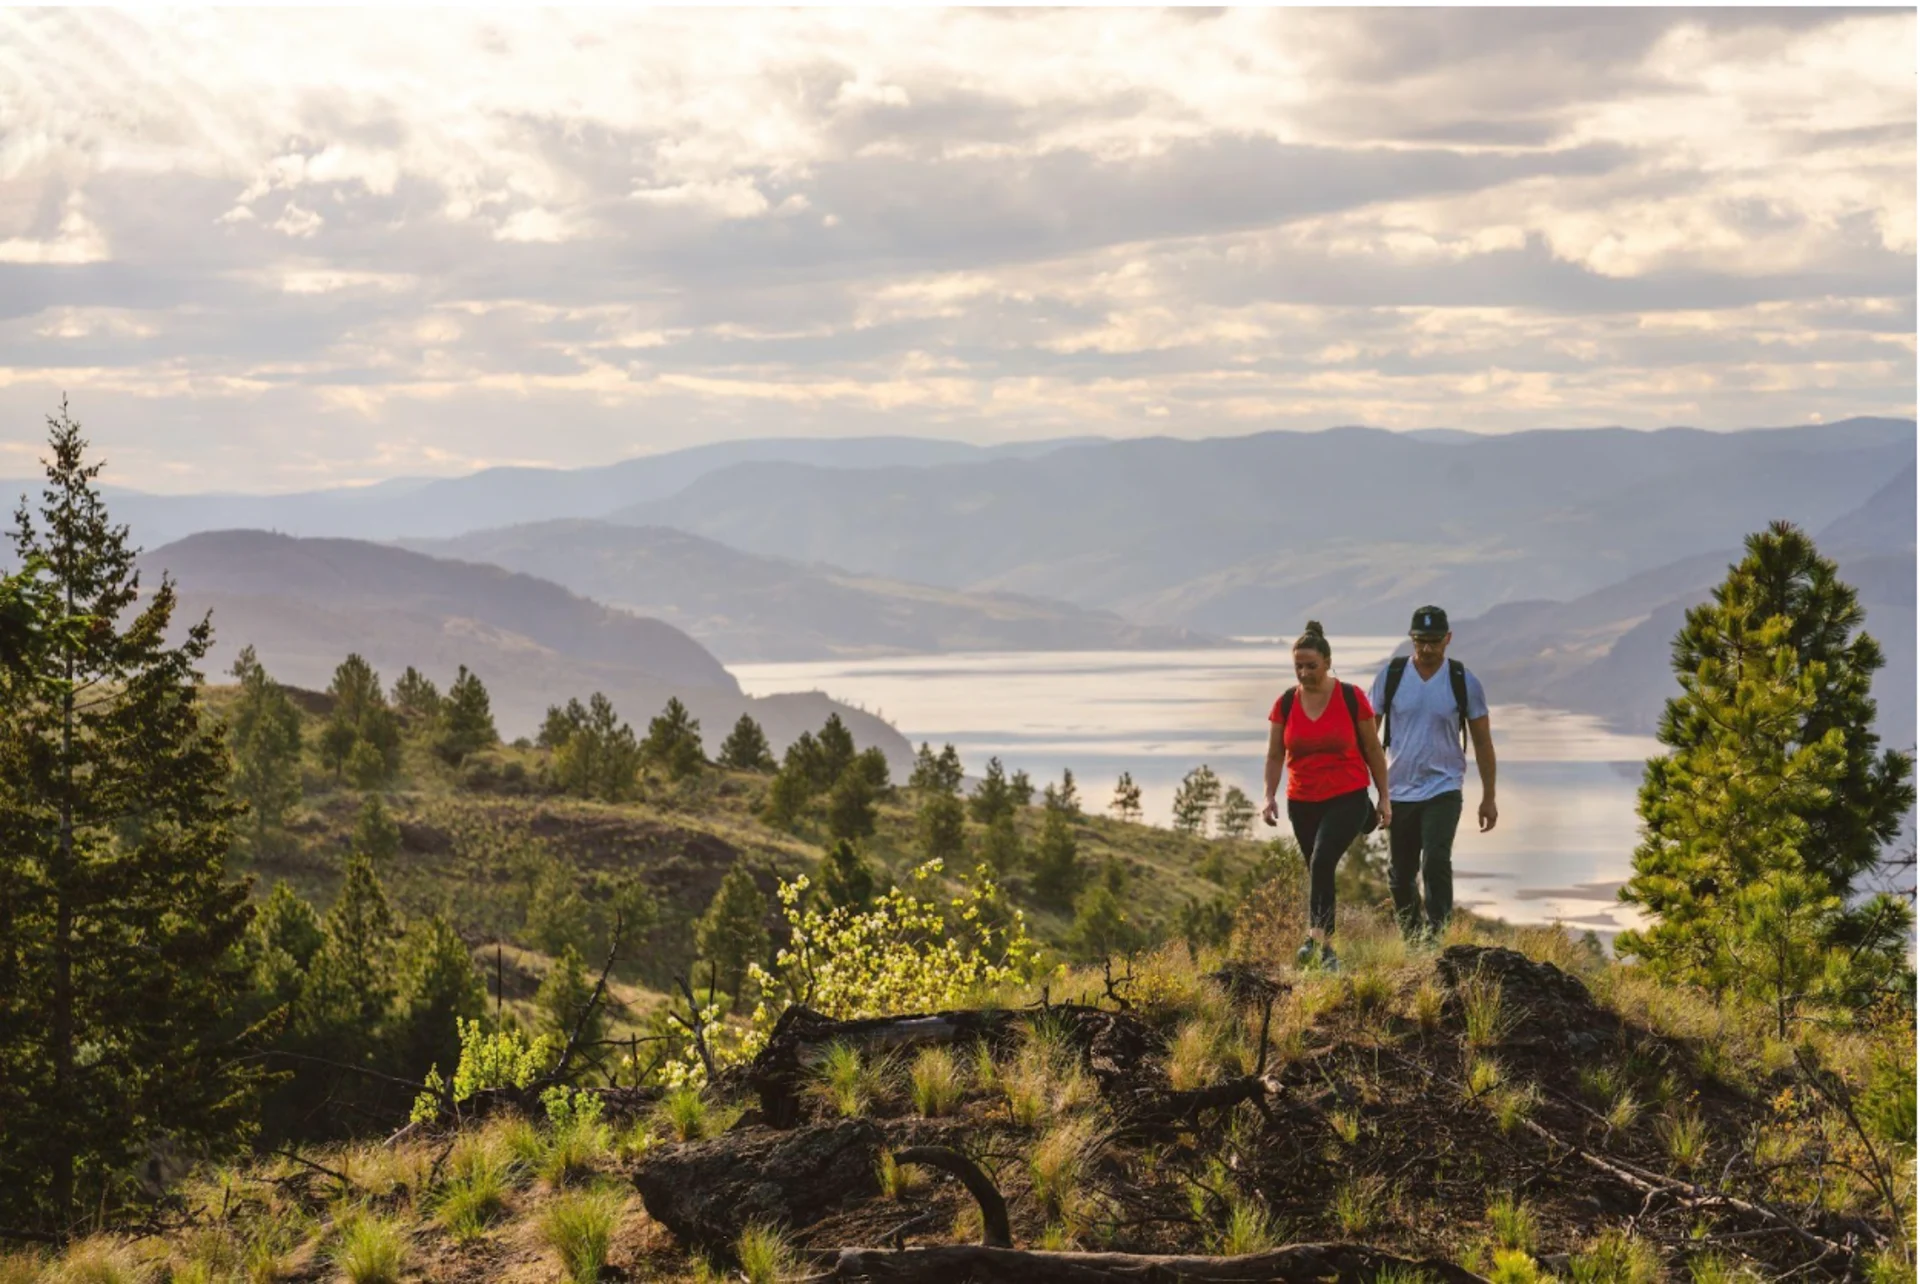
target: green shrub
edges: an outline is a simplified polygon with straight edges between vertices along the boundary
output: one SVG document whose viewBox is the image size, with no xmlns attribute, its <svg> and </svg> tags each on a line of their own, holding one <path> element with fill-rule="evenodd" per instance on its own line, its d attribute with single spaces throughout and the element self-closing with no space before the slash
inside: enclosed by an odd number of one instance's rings
<svg viewBox="0 0 1920 1284">
<path fill-rule="evenodd" d="M 734 1251 L 743 1275 L 749 1284 L 778 1284 L 783 1279 L 796 1273 L 797 1257 L 787 1237 L 778 1227 L 765 1223 L 755 1223 L 747 1227 L 735 1242 Z"/>
<path fill-rule="evenodd" d="M 1524 1199 L 1518 1199 L 1510 1193 L 1502 1193 L 1491 1202 L 1487 1210 L 1488 1221 L 1499 1246 L 1506 1249 L 1515 1249 L 1531 1252 L 1535 1242 L 1537 1226 L 1533 1211 Z"/>
<path fill-rule="evenodd" d="M 334 1264 L 352 1284 L 398 1284 L 407 1262 L 408 1244 L 405 1232 L 395 1221 L 360 1212 L 349 1217 L 341 1228 L 333 1254 Z"/>
<path fill-rule="evenodd" d="M 914 1060 L 909 1073 L 915 1107 L 921 1115 L 930 1118 L 948 1115 L 963 1095 L 964 1083 L 960 1069 L 951 1051 L 943 1045 L 924 1049 Z"/>
</svg>

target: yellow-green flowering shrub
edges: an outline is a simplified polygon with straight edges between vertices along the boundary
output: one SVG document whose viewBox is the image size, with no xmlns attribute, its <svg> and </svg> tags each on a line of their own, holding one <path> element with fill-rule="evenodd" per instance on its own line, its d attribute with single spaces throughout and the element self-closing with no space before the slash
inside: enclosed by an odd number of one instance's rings
<svg viewBox="0 0 1920 1284">
<path fill-rule="evenodd" d="M 937 858 L 916 868 L 909 885 L 888 892 L 867 909 L 808 902 L 806 875 L 780 885 L 779 896 L 792 936 L 769 970 L 756 964 L 748 970 L 762 997 L 746 1030 L 707 1025 L 707 1038 L 717 1066 L 749 1059 L 763 1047 L 777 1017 L 788 1003 L 799 1002 L 835 1020 L 959 1008 L 984 989 L 1028 982 L 1038 955 L 1019 910 L 1004 910 L 990 872 L 982 865 L 943 908 L 933 883 L 944 867 Z M 665 1069 L 670 1085 L 704 1080 L 704 1068 L 691 1052 Z"/>
<path fill-rule="evenodd" d="M 456 1019 L 462 1049 L 450 1097 L 455 1105 L 483 1090 L 508 1087 L 523 1088 L 555 1064 L 563 1046 L 557 1035 L 545 1034 L 532 1038 L 512 1028 L 486 1033 L 480 1020 Z M 435 1118 L 448 1089 L 437 1065 L 430 1070 L 424 1081 L 425 1090 L 416 1098 L 411 1117 L 417 1123 Z"/>
</svg>

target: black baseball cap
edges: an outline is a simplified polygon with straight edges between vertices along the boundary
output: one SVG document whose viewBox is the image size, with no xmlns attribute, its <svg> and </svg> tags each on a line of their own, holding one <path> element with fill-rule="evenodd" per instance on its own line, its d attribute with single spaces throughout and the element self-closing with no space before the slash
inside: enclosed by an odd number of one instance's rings
<svg viewBox="0 0 1920 1284">
<path fill-rule="evenodd" d="M 1448 618 L 1444 609 L 1433 605 L 1427 605 L 1419 608 L 1414 612 L 1409 629 L 1410 636 L 1443 636 L 1449 632 Z"/>
</svg>

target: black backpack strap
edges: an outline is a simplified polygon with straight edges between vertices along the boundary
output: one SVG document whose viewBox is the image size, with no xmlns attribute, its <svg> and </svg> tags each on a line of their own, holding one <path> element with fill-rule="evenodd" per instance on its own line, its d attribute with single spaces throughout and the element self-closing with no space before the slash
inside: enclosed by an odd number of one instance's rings
<svg viewBox="0 0 1920 1284">
<path fill-rule="evenodd" d="M 1279 703 L 1280 716 L 1279 720 L 1284 738 L 1285 728 L 1290 716 L 1298 688 L 1296 686 L 1283 693 Z"/>
<path fill-rule="evenodd" d="M 1459 720 L 1459 731 L 1462 749 L 1465 753 L 1468 741 L 1469 703 L 1465 668 L 1462 662 L 1456 659 L 1449 659 L 1448 664 L 1451 685 Z"/>
<path fill-rule="evenodd" d="M 1339 686 L 1348 711 L 1356 745 L 1364 761 L 1365 751 L 1358 725 L 1360 719 L 1357 687 L 1340 681 Z"/>
<path fill-rule="evenodd" d="M 1389 661 L 1382 708 L 1376 712 L 1382 720 L 1383 730 L 1382 741 L 1383 747 L 1391 747 L 1391 713 L 1394 696 L 1406 669 L 1409 657 L 1403 655 L 1394 657 Z"/>
</svg>

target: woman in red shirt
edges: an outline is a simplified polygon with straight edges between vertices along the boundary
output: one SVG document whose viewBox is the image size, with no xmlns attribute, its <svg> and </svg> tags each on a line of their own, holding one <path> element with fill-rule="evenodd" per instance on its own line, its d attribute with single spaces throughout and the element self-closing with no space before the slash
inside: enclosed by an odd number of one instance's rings
<svg viewBox="0 0 1920 1284">
<path fill-rule="evenodd" d="M 1317 957 L 1327 969 L 1338 965 L 1330 940 L 1335 926 L 1335 872 L 1340 858 L 1364 828 L 1376 805 L 1368 794 L 1369 776 L 1378 795 L 1377 816 L 1382 829 L 1391 822 L 1386 758 L 1378 737 L 1375 716 L 1365 691 L 1351 686 L 1353 717 L 1339 681 L 1331 676 L 1331 649 L 1319 621 L 1310 621 L 1292 649 L 1297 681 L 1290 701 L 1285 694 L 1273 706 L 1265 774 L 1264 818 L 1270 826 L 1278 821 L 1276 793 L 1284 766 L 1287 782 L 1287 812 L 1296 840 L 1310 870 L 1309 937 L 1296 958 L 1304 967 Z"/>
</svg>

